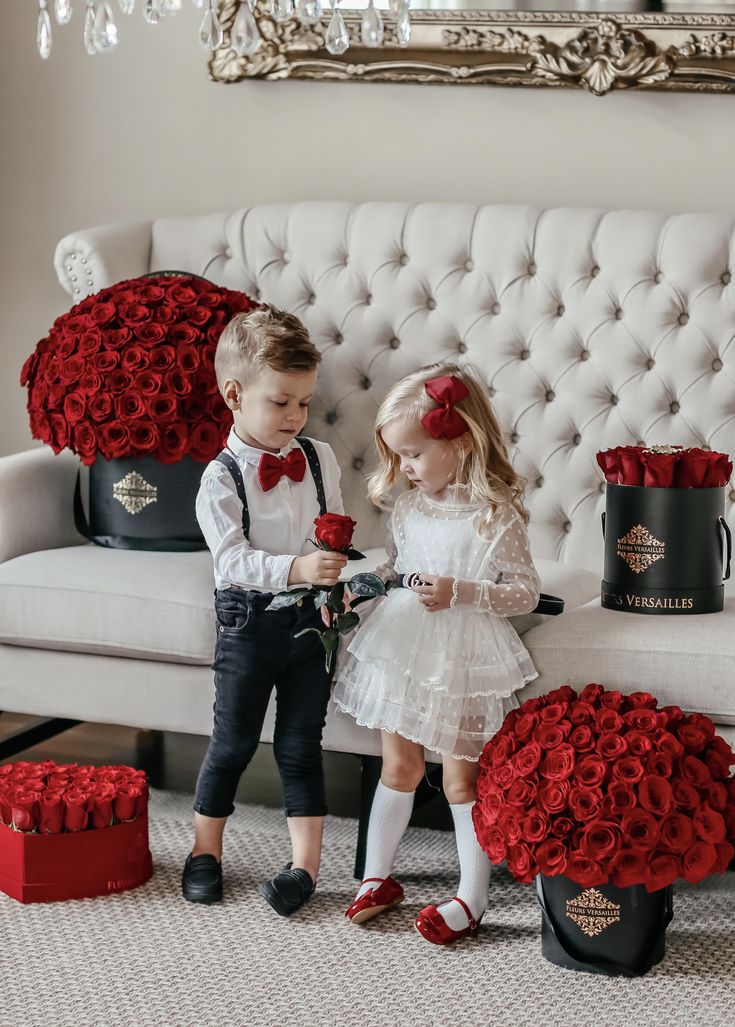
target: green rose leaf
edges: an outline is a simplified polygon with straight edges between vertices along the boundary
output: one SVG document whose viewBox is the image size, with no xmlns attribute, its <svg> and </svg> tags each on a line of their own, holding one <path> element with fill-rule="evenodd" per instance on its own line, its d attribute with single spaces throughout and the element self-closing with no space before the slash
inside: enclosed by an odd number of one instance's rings
<svg viewBox="0 0 735 1027">
<path fill-rule="evenodd" d="M 337 630 L 342 634 L 347 633 L 357 626 L 359 622 L 359 616 L 355 613 L 350 612 L 338 615 L 337 620 Z"/>
<path fill-rule="evenodd" d="M 310 595 L 310 589 L 297 589 L 297 590 L 276 594 L 265 611 L 274 611 L 289 607 L 300 602 L 305 598 Z"/>
<path fill-rule="evenodd" d="M 386 585 L 375 573 L 357 573 L 346 583 L 349 590 L 352 594 L 363 597 L 370 598 L 377 596 L 383 596 L 387 593 Z"/>
<path fill-rule="evenodd" d="M 320 609 L 328 601 L 329 597 L 329 591 L 324 590 L 317 592 L 314 601 L 315 608 Z"/>
<path fill-rule="evenodd" d="M 361 560 L 366 558 L 364 554 L 354 548 L 350 547 L 348 550 L 344 550 L 344 554 L 348 556 L 348 560 L 352 561 L 357 560 Z"/>
</svg>

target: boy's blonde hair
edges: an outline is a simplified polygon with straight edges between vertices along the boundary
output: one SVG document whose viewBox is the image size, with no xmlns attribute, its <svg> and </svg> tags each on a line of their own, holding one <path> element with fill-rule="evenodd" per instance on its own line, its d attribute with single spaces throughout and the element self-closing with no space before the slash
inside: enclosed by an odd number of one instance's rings
<svg viewBox="0 0 735 1027">
<path fill-rule="evenodd" d="M 522 501 L 526 480 L 516 472 L 510 461 L 499 424 L 487 397 L 487 388 L 478 371 L 470 366 L 451 363 L 437 363 L 422 368 L 402 379 L 389 390 L 378 411 L 375 428 L 375 441 L 380 463 L 378 469 L 368 478 L 368 494 L 373 503 L 383 509 L 389 509 L 389 494 L 401 477 L 400 459 L 383 441 L 382 430 L 388 423 L 399 418 L 419 424 L 424 415 L 439 406 L 426 392 L 425 386 L 428 381 L 443 376 L 457 377 L 468 388 L 469 396 L 453 404 L 467 424 L 469 431 L 450 442 L 457 461 L 456 482 L 468 484 L 471 503 L 486 504 L 494 511 L 499 502 L 509 502 L 526 522 L 529 518 Z M 415 487 L 407 481 L 409 489 Z"/>
<path fill-rule="evenodd" d="M 214 359 L 214 366 L 220 392 L 229 377 L 244 383 L 250 374 L 266 366 L 278 372 L 313 371 L 321 361 L 321 355 L 311 340 L 307 329 L 297 316 L 265 303 L 257 309 L 235 315 L 222 332 L 218 341 Z"/>
</svg>

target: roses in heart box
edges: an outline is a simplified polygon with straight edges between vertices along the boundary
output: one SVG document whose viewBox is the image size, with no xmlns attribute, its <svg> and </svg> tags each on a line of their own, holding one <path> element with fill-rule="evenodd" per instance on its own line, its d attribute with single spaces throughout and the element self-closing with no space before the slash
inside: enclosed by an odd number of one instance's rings
<svg viewBox="0 0 735 1027">
<path fill-rule="evenodd" d="M 60 765 L 50 761 L 35 763 L 22 761 L 0 765 L 0 891 L 23 903 L 44 902 L 98 896 L 134 888 L 148 880 L 154 872 L 148 844 L 147 783 L 145 772 L 130 767 Z"/>
</svg>

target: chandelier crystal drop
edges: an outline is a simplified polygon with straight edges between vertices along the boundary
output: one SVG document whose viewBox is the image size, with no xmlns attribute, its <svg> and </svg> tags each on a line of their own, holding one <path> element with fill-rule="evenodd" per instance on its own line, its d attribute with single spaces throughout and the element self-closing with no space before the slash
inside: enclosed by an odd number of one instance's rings
<svg viewBox="0 0 735 1027">
<path fill-rule="evenodd" d="M 70 0 L 55 0 L 54 7 L 54 11 L 57 24 L 62 25 L 66 24 L 70 21 L 72 14 L 72 8 Z"/>
<path fill-rule="evenodd" d="M 307 42 L 308 48 L 323 47 L 331 55 L 342 56 L 355 41 L 368 48 L 409 46 L 412 28 L 409 12 L 410 0 L 387 0 L 387 8 L 379 11 L 374 0 L 367 0 L 362 16 L 356 9 L 348 10 L 347 20 L 338 0 L 223 0 L 191 0 L 190 6 L 203 12 L 199 30 L 199 44 L 211 54 L 227 46 L 237 57 L 247 59 L 263 45 L 262 27 L 271 45 L 274 30 L 269 18 L 278 23 L 291 22 L 286 31 L 289 42 Z M 37 45 L 40 56 L 48 60 L 52 47 L 51 11 L 58 25 L 67 24 L 72 18 L 74 9 L 83 5 L 83 44 L 89 56 L 114 50 L 118 43 L 118 29 L 111 0 L 38 0 Z M 185 0 L 143 0 L 136 6 L 136 0 L 116 0 L 115 8 L 123 15 L 130 15 L 139 9 L 147 22 L 154 25 L 183 9 Z M 390 22 L 391 30 L 386 38 L 385 18 Z"/>
</svg>

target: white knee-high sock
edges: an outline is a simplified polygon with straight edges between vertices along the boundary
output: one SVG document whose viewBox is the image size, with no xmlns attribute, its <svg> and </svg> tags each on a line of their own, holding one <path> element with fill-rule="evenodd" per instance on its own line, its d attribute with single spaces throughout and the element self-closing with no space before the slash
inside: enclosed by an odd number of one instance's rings
<svg viewBox="0 0 735 1027">
<path fill-rule="evenodd" d="M 460 881 L 457 894 L 467 905 L 476 920 L 481 916 L 487 905 L 491 866 L 488 858 L 478 843 L 472 820 L 472 811 L 475 801 L 449 805 L 454 820 L 456 841 L 460 867 Z M 453 900 L 437 907 L 449 927 L 455 930 L 461 930 L 467 927 L 468 923 L 467 915 L 460 904 Z"/>
<path fill-rule="evenodd" d="M 364 879 L 371 878 L 384 879 L 390 875 L 397 850 L 410 818 L 413 807 L 414 792 L 398 791 L 385 786 L 382 781 L 378 783 L 371 809 L 368 830 Z M 375 881 L 361 886 L 357 894 L 361 895 L 367 890 L 377 887 Z"/>
</svg>

